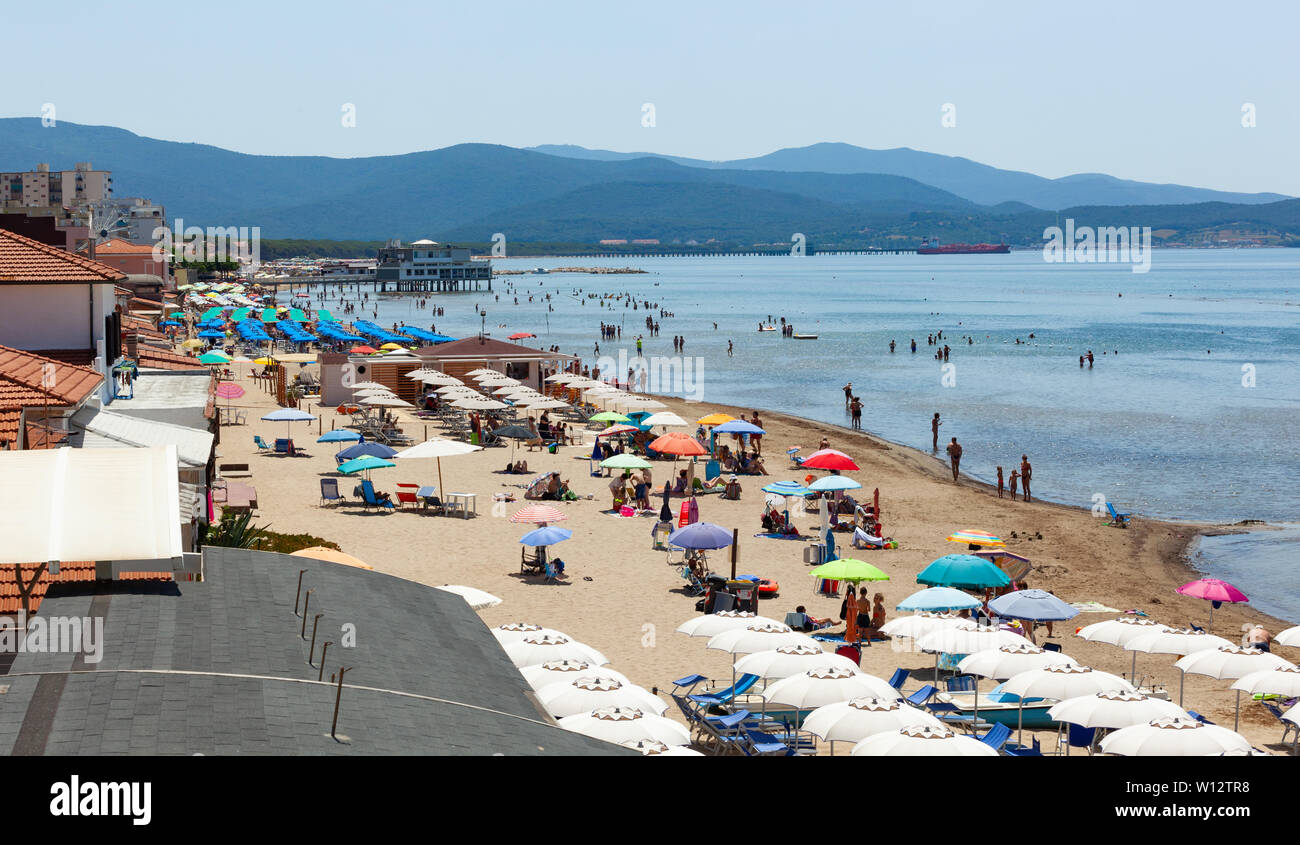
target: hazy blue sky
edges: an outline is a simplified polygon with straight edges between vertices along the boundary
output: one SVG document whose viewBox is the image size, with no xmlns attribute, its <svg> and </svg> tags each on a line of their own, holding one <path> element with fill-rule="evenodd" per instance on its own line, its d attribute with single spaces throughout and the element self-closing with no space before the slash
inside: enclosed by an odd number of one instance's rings
<svg viewBox="0 0 1300 845">
<path fill-rule="evenodd" d="M 1 116 L 38 116 L 43 103 L 55 103 L 58 120 L 119 126 L 155 138 L 201 142 L 250 153 L 355 156 L 401 153 L 471 141 L 523 146 L 555 142 L 721 159 L 760 155 L 782 147 L 837 140 L 875 148 L 907 146 L 1053 177 L 1080 172 L 1244 191 L 1273 190 L 1300 196 L 1300 168 L 1295 159 L 1300 131 L 1300 3 L 1288 2 L 815 2 L 514 2 L 494 3 L 346 2 L 96 3 L 65 1 L 56 5 L 6 3 Z M 355 104 L 356 127 L 341 126 L 343 104 Z M 1256 127 L 1242 127 L 1242 107 L 1254 103 Z M 642 126 L 642 104 L 655 104 L 655 126 Z M 941 126 L 945 103 L 955 105 L 956 127 Z"/>
</svg>

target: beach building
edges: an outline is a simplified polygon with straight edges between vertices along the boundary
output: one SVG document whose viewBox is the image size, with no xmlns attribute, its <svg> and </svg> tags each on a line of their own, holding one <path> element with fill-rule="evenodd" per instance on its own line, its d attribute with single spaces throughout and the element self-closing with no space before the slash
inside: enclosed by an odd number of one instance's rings
<svg viewBox="0 0 1300 845">
<path fill-rule="evenodd" d="M 120 359 L 121 337 L 120 317 L 115 307 L 115 286 L 127 278 L 124 273 L 107 265 L 5 230 L 0 230 L 0 344 L 75 363 L 86 363 L 103 376 L 101 398 L 104 403 L 111 401 L 111 369 Z"/>
<path fill-rule="evenodd" d="M 114 197 L 92 201 L 87 204 L 97 239 L 118 239 L 132 244 L 152 246 L 157 240 L 154 233 L 156 229 L 168 227 L 165 207 L 139 197 L 118 198 Z"/>
<path fill-rule="evenodd" d="M 68 431 L 68 419 L 85 407 L 95 404 L 104 376 L 92 368 L 0 345 L 0 451 L 43 448 L 62 442 Z"/>
<path fill-rule="evenodd" d="M 416 292 L 447 292 L 492 290 L 492 270 L 490 261 L 473 258 L 468 248 L 442 244 L 427 239 L 415 241 L 405 246 L 395 239 L 378 251 L 375 274 L 376 285 L 379 291 Z"/>
<path fill-rule="evenodd" d="M 563 730 L 543 709 L 494 636 L 465 600 L 453 593 L 376 572 L 301 557 L 207 546 L 201 554 L 202 582 L 138 581 L 127 589 L 108 581 L 49 585 L 39 611 L 40 619 L 104 618 L 99 653 L 32 651 L 13 655 L 0 705 L 0 755 L 153 755 L 157 754 L 631 756 L 639 752 Z"/>
<path fill-rule="evenodd" d="M 117 238 L 112 238 L 106 241 L 96 244 L 94 248 L 94 260 L 118 270 L 127 276 L 144 276 L 163 279 L 169 277 L 169 261 L 165 258 L 161 261 L 156 260 L 153 244 L 138 244 Z"/>
<path fill-rule="evenodd" d="M 50 207 L 83 205 L 96 201 L 110 200 L 112 193 L 112 172 L 93 170 L 90 162 L 78 162 L 72 171 L 51 171 L 48 164 L 40 163 L 30 172 L 0 172 L 0 207 Z"/>
</svg>

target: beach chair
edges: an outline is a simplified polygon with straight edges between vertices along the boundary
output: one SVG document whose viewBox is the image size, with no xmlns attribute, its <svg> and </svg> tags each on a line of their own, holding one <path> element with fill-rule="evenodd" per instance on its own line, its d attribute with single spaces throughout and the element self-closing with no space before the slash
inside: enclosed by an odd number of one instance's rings
<svg viewBox="0 0 1300 845">
<path fill-rule="evenodd" d="M 911 695 L 906 697 L 905 700 L 914 707 L 925 707 L 930 698 L 939 691 L 936 686 L 927 683 Z"/>
<path fill-rule="evenodd" d="M 692 694 L 686 697 L 696 705 L 704 708 L 715 707 L 734 702 L 737 698 L 746 696 L 748 692 L 760 679 L 759 675 L 747 673 L 740 676 L 732 686 L 720 690 L 699 694 Z"/>
<path fill-rule="evenodd" d="M 743 756 L 796 756 L 796 752 L 781 739 L 758 729 L 744 727 L 743 725 L 738 728 L 736 746 Z"/>
<path fill-rule="evenodd" d="M 363 480 L 361 484 L 362 495 L 364 504 L 367 510 L 373 507 L 390 510 L 395 510 L 396 506 L 390 501 L 381 500 L 377 495 L 374 489 L 373 484 L 370 480 Z"/>
<path fill-rule="evenodd" d="M 335 502 L 344 501 L 345 497 L 341 494 L 338 488 L 338 480 L 334 478 L 324 478 L 320 479 L 321 499 L 322 506 L 329 502 Z"/>
<path fill-rule="evenodd" d="M 1111 517 L 1111 521 L 1105 524 L 1115 527 L 1127 528 L 1129 525 L 1129 519 L 1131 513 L 1118 513 L 1111 502 L 1107 501 L 1106 506 Z"/>
<path fill-rule="evenodd" d="M 1039 740 L 1033 737 L 1031 746 L 1026 746 L 1008 743 L 1003 748 L 1004 753 L 1008 756 L 1024 756 L 1029 757 L 1036 756 L 1043 757 Z"/>
<path fill-rule="evenodd" d="M 853 661 L 860 666 L 861 662 L 861 650 L 858 646 L 850 644 L 845 644 L 836 648 L 835 653 L 840 656 L 846 657 Z"/>
<path fill-rule="evenodd" d="M 553 560 L 546 560 L 543 565 L 545 577 L 545 582 L 559 582 L 560 573 Z"/>
<path fill-rule="evenodd" d="M 290 456 L 295 456 L 295 449 L 292 439 L 288 438 L 277 438 L 275 442 L 274 449 L 275 453 L 283 454 Z"/>
<path fill-rule="evenodd" d="M 704 595 L 707 591 L 707 587 L 695 572 L 688 566 L 682 566 L 680 570 L 680 575 L 687 583 L 684 590 L 688 596 L 699 596 Z"/>
<path fill-rule="evenodd" d="M 534 575 L 541 574 L 545 569 L 545 559 L 535 552 L 530 554 L 527 547 L 521 547 L 521 562 L 520 573 L 526 575 Z"/>
<path fill-rule="evenodd" d="M 910 676 L 910 670 L 901 668 L 897 668 L 887 683 L 892 687 L 901 692 L 903 686 Z"/>
<path fill-rule="evenodd" d="M 1001 723 L 997 723 L 982 736 L 977 737 L 978 740 L 992 748 L 996 751 L 1001 751 L 1009 738 L 1012 732 L 1011 728 L 1005 724 Z"/>
<path fill-rule="evenodd" d="M 1093 746 L 1097 736 L 1097 728 L 1085 728 L 1076 724 L 1069 723 L 1064 734 L 1058 734 L 1057 754 L 1062 752 L 1068 756 L 1070 748 L 1085 748 L 1090 756 L 1093 752 Z"/>
<path fill-rule="evenodd" d="M 975 680 L 974 676 L 968 675 L 956 675 L 946 679 L 946 687 L 948 692 L 974 692 L 976 688 Z"/>
<path fill-rule="evenodd" d="M 398 507 L 405 507 L 406 505 L 417 506 L 420 502 L 416 492 L 420 485 L 407 483 L 397 483 L 396 486 L 398 488 L 395 494 L 398 501 Z"/>
<path fill-rule="evenodd" d="M 1261 702 L 1264 708 L 1273 716 L 1284 729 L 1280 742 L 1284 744 L 1287 742 L 1287 737 L 1293 732 L 1295 732 L 1297 741 L 1300 741 L 1300 725 L 1287 721 L 1283 719 L 1283 713 L 1279 707 L 1268 702 Z"/>
<path fill-rule="evenodd" d="M 267 452 L 273 451 L 272 447 L 265 443 L 259 435 L 254 435 L 253 437 L 256 446 L 260 451 Z"/>
</svg>

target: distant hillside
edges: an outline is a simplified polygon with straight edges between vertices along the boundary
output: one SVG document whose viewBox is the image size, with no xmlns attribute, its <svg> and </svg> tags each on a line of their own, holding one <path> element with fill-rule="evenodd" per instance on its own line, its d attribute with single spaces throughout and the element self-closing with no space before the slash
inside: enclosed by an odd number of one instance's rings
<svg viewBox="0 0 1300 845">
<path fill-rule="evenodd" d="M 901 176 L 942 189 L 981 205 L 1017 202 L 1048 210 L 1088 205 L 1149 205 L 1194 203 L 1216 201 L 1256 205 L 1290 198 L 1274 193 L 1249 194 L 1118 179 L 1104 174 L 1080 174 L 1050 179 L 1019 171 L 1003 170 L 966 159 L 903 148 L 875 150 L 842 143 L 820 143 L 805 147 L 783 149 L 760 157 L 717 162 L 645 153 L 621 153 L 564 145 L 547 145 L 531 148 L 554 156 L 601 161 L 624 161 L 650 156 L 667 159 L 681 165 L 712 169 L 837 173 L 871 173 Z"/>
</svg>

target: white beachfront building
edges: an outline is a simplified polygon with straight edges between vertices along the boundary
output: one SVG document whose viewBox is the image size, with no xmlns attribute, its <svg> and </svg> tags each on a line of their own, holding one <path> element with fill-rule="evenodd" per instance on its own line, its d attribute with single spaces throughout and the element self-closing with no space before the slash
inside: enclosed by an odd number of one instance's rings
<svg viewBox="0 0 1300 845">
<path fill-rule="evenodd" d="M 475 259 L 468 248 L 441 244 L 425 238 L 404 246 L 399 240 L 392 241 L 378 252 L 375 276 L 380 291 L 448 292 L 481 290 L 484 282 L 487 291 L 491 291 L 492 272 L 490 260 Z"/>
</svg>

